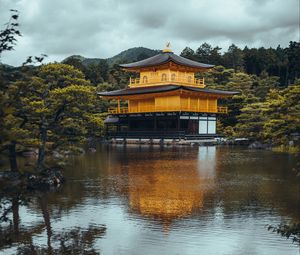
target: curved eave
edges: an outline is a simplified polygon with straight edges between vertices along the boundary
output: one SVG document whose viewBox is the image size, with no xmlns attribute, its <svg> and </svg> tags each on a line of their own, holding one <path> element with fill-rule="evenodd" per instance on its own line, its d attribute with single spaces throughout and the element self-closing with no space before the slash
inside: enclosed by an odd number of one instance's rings
<svg viewBox="0 0 300 255">
<path fill-rule="evenodd" d="M 196 69 L 201 70 L 206 69 L 210 69 L 214 67 L 214 65 L 212 65 L 201 63 L 188 59 L 184 58 L 173 53 L 162 53 L 146 59 L 140 61 L 127 64 L 124 64 L 118 65 L 125 70 L 132 71 L 137 71 L 142 68 L 149 68 L 154 67 L 166 64 L 170 62 L 172 62 L 178 65 L 179 65 Z"/>
<path fill-rule="evenodd" d="M 106 97 L 109 98 L 118 98 L 137 95 L 150 94 L 169 92 L 178 90 L 194 92 L 202 93 L 207 94 L 211 94 L 216 95 L 222 97 L 230 97 L 238 94 L 241 92 L 233 91 L 228 91 L 218 90 L 212 89 L 200 88 L 185 86 L 176 85 L 170 84 L 171 85 L 154 86 L 150 87 L 132 88 L 123 89 L 114 91 L 106 92 L 102 92 L 96 93 L 100 96 Z"/>
</svg>

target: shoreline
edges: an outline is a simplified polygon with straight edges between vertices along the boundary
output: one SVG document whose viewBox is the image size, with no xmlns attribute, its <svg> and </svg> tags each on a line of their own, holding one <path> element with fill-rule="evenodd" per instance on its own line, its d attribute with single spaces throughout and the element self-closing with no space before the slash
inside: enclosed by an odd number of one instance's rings
<svg viewBox="0 0 300 255">
<path fill-rule="evenodd" d="M 240 139 L 228 140 L 218 138 L 206 139 L 193 139 L 189 140 L 181 139 L 152 139 L 147 138 L 143 139 L 125 138 L 112 138 L 112 139 L 101 141 L 101 143 L 106 144 L 120 144 L 127 145 L 125 144 L 144 145 L 170 145 L 189 146 L 193 146 L 197 145 L 202 146 L 228 145 L 242 145 L 249 146 L 251 142 L 248 139 L 244 138 Z"/>
</svg>

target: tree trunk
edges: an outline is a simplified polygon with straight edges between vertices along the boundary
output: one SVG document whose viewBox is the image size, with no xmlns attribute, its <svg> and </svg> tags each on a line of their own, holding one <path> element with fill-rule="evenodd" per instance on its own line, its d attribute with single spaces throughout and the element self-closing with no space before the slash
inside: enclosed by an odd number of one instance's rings
<svg viewBox="0 0 300 255">
<path fill-rule="evenodd" d="M 44 168 L 45 155 L 45 151 L 47 136 L 47 129 L 43 127 L 41 129 L 40 138 L 41 144 L 38 151 L 37 169 L 37 170 L 41 172 Z"/>
<path fill-rule="evenodd" d="M 289 71 L 289 65 L 287 65 L 285 79 L 285 85 L 288 86 L 289 84 L 288 85 Z"/>
<path fill-rule="evenodd" d="M 12 141 L 14 142 L 11 142 L 8 146 L 9 153 L 10 167 L 11 171 L 17 172 L 18 170 L 16 155 L 16 142 Z"/>
</svg>

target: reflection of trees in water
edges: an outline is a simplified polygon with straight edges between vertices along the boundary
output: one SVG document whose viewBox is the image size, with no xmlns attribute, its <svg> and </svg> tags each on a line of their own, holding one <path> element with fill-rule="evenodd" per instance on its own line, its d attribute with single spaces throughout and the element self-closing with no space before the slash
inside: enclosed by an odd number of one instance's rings
<svg viewBox="0 0 300 255">
<path fill-rule="evenodd" d="M 45 225 L 41 223 L 37 224 L 29 229 L 26 229 L 20 226 L 20 220 L 19 209 L 20 205 L 27 205 L 30 201 L 28 197 L 19 193 L 13 193 L 8 196 L 3 196 L 1 193 L 0 206 L 1 210 L 0 221 L 0 249 L 10 246 L 14 243 L 19 242 L 21 239 L 23 243 L 28 243 L 32 242 L 32 236 L 38 234 L 42 233 Z"/>
<path fill-rule="evenodd" d="M 91 226 L 87 229 L 76 228 L 66 231 L 64 231 L 58 234 L 54 234 L 51 240 L 55 244 L 53 249 L 51 245 L 47 247 L 43 247 L 35 246 L 31 243 L 18 248 L 17 254 L 29 255 L 40 254 L 84 254 L 88 255 L 97 254 L 101 253 L 94 248 L 93 247 L 96 239 L 104 236 L 106 231 L 106 227 L 102 226 L 103 227 L 97 227 Z"/>
<path fill-rule="evenodd" d="M 69 230 L 64 230 L 61 232 L 56 232 L 52 230 L 51 223 L 51 216 L 50 211 L 48 208 L 48 201 L 47 194 L 40 194 L 36 196 L 34 200 L 37 204 L 33 207 L 39 208 L 43 218 L 43 222 L 34 224 L 33 222 L 30 227 L 20 226 L 19 205 L 27 205 L 31 203 L 27 196 L 17 194 L 11 194 L 11 196 L 1 197 L 0 202 L 0 250 L 18 244 L 17 254 L 96 254 L 100 254 L 93 247 L 96 239 L 105 235 L 106 231 L 106 227 L 101 225 L 99 226 L 90 226 L 86 229 L 82 229 L 77 227 Z M 40 235 L 46 230 L 47 236 L 47 247 L 41 247 L 34 245 L 33 240 L 34 236 Z"/>
</svg>

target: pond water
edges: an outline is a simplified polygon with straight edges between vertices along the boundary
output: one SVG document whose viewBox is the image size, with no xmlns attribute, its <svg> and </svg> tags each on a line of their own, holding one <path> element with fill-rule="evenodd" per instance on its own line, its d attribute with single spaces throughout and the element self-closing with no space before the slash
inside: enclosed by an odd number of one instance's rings
<svg viewBox="0 0 300 255">
<path fill-rule="evenodd" d="M 12 205 L 12 212 L 7 215 L 8 221 L 1 223 L 0 254 L 99 254 L 162 254 L 167 255 L 182 254 L 246 254 L 299 255 L 299 247 L 291 241 L 267 230 L 267 225 L 276 225 L 282 222 L 300 221 L 299 181 L 291 169 L 297 165 L 298 157 L 291 155 L 266 151 L 257 151 L 236 147 L 178 147 L 128 146 L 100 146 L 95 153 L 90 152 L 84 155 L 70 158 L 65 174 L 68 179 L 66 183 L 59 191 L 53 192 L 31 194 L 30 201 L 25 193 L 1 200 L 7 208 Z"/>
</svg>

